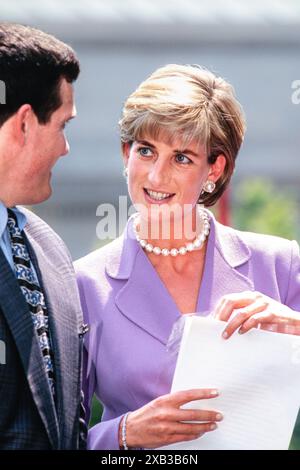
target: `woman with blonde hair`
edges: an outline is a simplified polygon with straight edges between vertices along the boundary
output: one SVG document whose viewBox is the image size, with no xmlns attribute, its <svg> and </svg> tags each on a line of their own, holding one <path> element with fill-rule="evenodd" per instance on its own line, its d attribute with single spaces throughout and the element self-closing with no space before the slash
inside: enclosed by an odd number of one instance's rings
<svg viewBox="0 0 300 470">
<path fill-rule="evenodd" d="M 213 406 L 218 390 L 200 389 L 170 393 L 170 383 L 160 379 L 164 366 L 166 345 L 174 324 L 181 315 L 194 312 L 198 315 L 213 314 L 224 323 L 224 338 L 228 338 L 237 330 L 243 334 L 255 327 L 300 334 L 300 261 L 298 243 L 275 237 L 242 232 L 221 225 L 207 208 L 215 204 L 229 184 L 245 131 L 244 115 L 232 88 L 225 80 L 198 66 L 170 64 L 157 70 L 130 95 L 124 106 L 120 127 L 124 163 L 130 197 L 138 212 L 129 219 L 123 236 L 76 262 L 76 267 L 83 309 L 90 331 L 85 345 L 86 363 L 84 375 L 87 409 L 94 391 L 104 407 L 102 421 L 90 430 L 88 442 L 90 449 L 153 448 L 194 439 L 221 426 L 223 417 Z M 211 410 L 189 410 L 180 408 L 184 403 L 211 397 Z"/>
</svg>

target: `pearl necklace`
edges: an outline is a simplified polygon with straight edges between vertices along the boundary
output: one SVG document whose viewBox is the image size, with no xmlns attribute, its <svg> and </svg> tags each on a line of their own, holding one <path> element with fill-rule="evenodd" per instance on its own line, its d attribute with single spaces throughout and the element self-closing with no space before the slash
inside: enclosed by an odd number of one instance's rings
<svg viewBox="0 0 300 470">
<path fill-rule="evenodd" d="M 210 229 L 209 217 L 206 211 L 198 208 L 198 213 L 200 217 L 203 222 L 203 228 L 199 235 L 195 239 L 194 241 L 189 243 L 184 246 L 177 248 L 168 249 L 166 248 L 162 249 L 158 246 L 154 246 L 150 243 L 145 240 L 140 238 L 137 231 L 137 226 L 139 222 L 139 213 L 135 214 L 133 225 L 133 229 L 137 240 L 143 249 L 150 253 L 154 253 L 156 255 L 171 256 L 175 257 L 180 254 L 180 255 L 184 255 L 188 252 L 191 252 L 202 247 L 209 233 Z"/>
</svg>

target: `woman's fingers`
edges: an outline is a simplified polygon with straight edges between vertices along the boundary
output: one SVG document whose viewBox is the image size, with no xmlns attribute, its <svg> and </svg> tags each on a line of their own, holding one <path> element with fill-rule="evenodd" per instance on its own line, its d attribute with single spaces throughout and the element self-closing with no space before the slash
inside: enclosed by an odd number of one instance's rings
<svg viewBox="0 0 300 470">
<path fill-rule="evenodd" d="M 199 432 L 201 433 L 187 434 L 174 434 L 168 438 L 168 443 L 163 445 L 170 445 L 175 443 L 182 442 L 190 441 L 198 439 L 203 436 L 206 432 Z M 153 448 L 159 447 L 162 445 L 161 444 L 158 445 L 150 447 Z"/>
<path fill-rule="evenodd" d="M 222 421 L 223 417 L 223 416 L 220 412 L 216 411 L 205 410 L 185 409 L 180 409 L 182 410 L 178 410 L 175 414 L 174 417 L 177 421 L 184 422 L 189 422 L 193 421 L 198 422 L 213 422 Z"/>
<path fill-rule="evenodd" d="M 300 325 L 293 323 L 293 319 L 291 317 L 290 319 L 279 315 L 282 312 L 274 313 L 275 308 L 266 301 L 259 299 L 259 300 L 241 311 L 229 322 L 224 330 L 223 335 L 225 339 L 229 338 L 237 329 L 240 334 L 248 333 L 252 328 L 256 328 L 281 333 L 299 335 L 300 331 Z"/>
<path fill-rule="evenodd" d="M 245 333 L 254 328 L 258 328 L 266 330 L 289 334 L 300 335 L 300 325 L 299 312 L 295 312 L 287 306 L 257 291 L 244 291 L 244 292 L 229 294 L 222 297 L 218 303 L 214 311 L 214 315 L 215 319 L 228 322 L 222 334 L 225 339 L 230 338 L 237 329 L 241 333 Z"/>
<path fill-rule="evenodd" d="M 184 434 L 175 434 L 174 436 L 170 437 L 168 445 L 169 444 L 173 444 L 178 442 L 189 441 L 194 440 L 200 438 L 204 434 L 206 433 L 201 433 L 199 434 L 190 435 Z"/>
<path fill-rule="evenodd" d="M 223 338 L 227 339 L 231 337 L 234 332 L 238 330 L 242 334 L 247 332 L 253 328 L 258 328 L 281 333 L 287 333 L 296 335 L 300 335 L 300 325 L 299 314 L 293 311 L 288 307 L 260 292 L 254 291 L 245 291 L 245 292 L 229 294 L 222 297 L 216 307 L 214 313 L 214 317 L 219 320 L 228 322 L 222 334 Z"/>
<path fill-rule="evenodd" d="M 215 430 L 217 426 L 215 421 L 221 421 L 221 414 L 214 410 L 181 409 L 182 406 L 190 402 L 214 398 L 218 396 L 218 391 L 215 389 L 192 389 L 188 390 L 175 392 L 157 398 L 143 407 L 130 413 L 127 420 L 127 442 L 130 447 L 145 447 L 149 448 L 158 447 L 183 440 L 190 440 L 198 438 L 202 434 Z"/>
<path fill-rule="evenodd" d="M 213 430 L 217 429 L 217 425 L 214 421 L 213 423 L 177 423 L 172 426 L 172 434 L 174 433 L 178 434 L 197 435 L 204 433 L 213 431 Z"/>
<path fill-rule="evenodd" d="M 197 400 L 206 399 L 216 398 L 219 394 L 218 390 L 214 389 L 191 389 L 182 391 L 174 392 L 168 395 L 162 396 L 164 397 L 160 397 L 155 401 L 166 399 L 172 406 L 179 407 L 189 402 Z"/>
<path fill-rule="evenodd" d="M 268 329 L 271 331 L 275 331 L 278 332 L 278 324 L 276 328 L 275 329 L 275 324 L 270 328 L 271 323 L 274 319 L 274 315 L 270 312 L 268 310 L 263 312 L 255 314 L 246 320 L 241 327 L 239 331 L 240 335 L 241 334 L 248 332 L 250 329 L 254 328 L 258 328 L 263 329 L 265 328 L 262 328 L 264 324 L 269 325 Z"/>
<path fill-rule="evenodd" d="M 262 299 L 259 299 L 254 302 L 246 307 L 242 309 L 235 315 L 233 319 L 229 321 L 222 335 L 225 339 L 230 338 L 235 331 L 240 328 L 241 333 L 245 332 L 254 327 L 256 327 L 259 322 L 258 319 L 263 317 L 260 315 L 255 315 L 264 311 L 268 307 L 268 303 Z"/>
<path fill-rule="evenodd" d="M 215 309 L 214 314 L 215 319 L 222 321 L 228 321 L 230 317 L 235 309 L 243 308 L 252 303 L 256 300 L 256 292 L 248 291 L 240 293 L 229 294 L 222 297 L 217 305 Z"/>
<path fill-rule="evenodd" d="M 154 402 L 154 407 L 158 410 L 160 410 L 156 417 L 160 421 L 166 421 L 179 422 L 177 423 L 196 421 L 199 425 L 202 422 L 210 423 L 211 422 L 221 421 L 223 418 L 222 414 L 218 411 L 214 410 L 192 409 L 182 409 L 181 406 L 191 402 L 203 399 L 209 399 L 217 397 L 219 392 L 215 389 L 189 389 L 191 390 L 180 391 L 159 397 Z"/>
<path fill-rule="evenodd" d="M 259 324 L 259 328 L 263 330 L 275 332 L 279 333 L 296 335 L 300 335 L 300 325 L 287 324 L 283 323 L 270 323 L 266 322 L 268 323 L 263 323 Z"/>
</svg>

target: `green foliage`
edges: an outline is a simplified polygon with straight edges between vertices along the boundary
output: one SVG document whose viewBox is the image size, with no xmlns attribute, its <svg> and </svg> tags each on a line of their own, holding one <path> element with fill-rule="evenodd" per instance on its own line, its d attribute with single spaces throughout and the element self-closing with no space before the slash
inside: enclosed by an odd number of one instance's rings
<svg viewBox="0 0 300 470">
<path fill-rule="evenodd" d="M 93 426 L 101 421 L 101 419 L 103 408 L 101 404 L 97 399 L 95 395 L 93 397 L 91 411 L 91 416 L 89 426 L 89 428 Z"/>
<path fill-rule="evenodd" d="M 233 219 L 235 228 L 247 231 L 275 235 L 290 239 L 299 239 L 300 230 L 297 220 L 298 209 L 296 199 L 291 192 L 280 190 L 269 181 L 260 179 L 250 179 L 244 181 L 238 185 L 234 192 L 234 204 Z"/>
<path fill-rule="evenodd" d="M 294 430 L 290 444 L 289 449 L 290 450 L 300 450 L 300 412 L 299 410 L 298 415 L 294 429 Z"/>
</svg>

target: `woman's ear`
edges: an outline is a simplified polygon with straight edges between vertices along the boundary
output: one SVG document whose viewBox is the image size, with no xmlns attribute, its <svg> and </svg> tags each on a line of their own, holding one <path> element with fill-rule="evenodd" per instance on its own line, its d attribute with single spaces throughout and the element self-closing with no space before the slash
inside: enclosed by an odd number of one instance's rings
<svg viewBox="0 0 300 470">
<path fill-rule="evenodd" d="M 226 159 L 224 155 L 220 153 L 216 159 L 214 163 L 210 165 L 210 169 L 209 171 L 208 178 L 216 183 L 224 173 L 226 165 Z"/>
<path fill-rule="evenodd" d="M 129 158 L 130 150 L 131 146 L 129 142 L 122 142 L 122 151 L 124 166 L 127 167 Z"/>
</svg>

